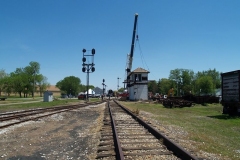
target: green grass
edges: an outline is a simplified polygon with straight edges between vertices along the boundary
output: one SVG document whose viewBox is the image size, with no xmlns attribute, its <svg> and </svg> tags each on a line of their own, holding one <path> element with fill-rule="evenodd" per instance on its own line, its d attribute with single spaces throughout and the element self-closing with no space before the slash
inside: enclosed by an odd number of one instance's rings
<svg viewBox="0 0 240 160">
<path fill-rule="evenodd" d="M 12 97 L 10 98 L 5 99 L 7 100 L 1 101 L 0 100 L 0 104 L 16 103 L 23 102 L 38 101 L 43 100 L 43 97 L 35 97 L 34 99 L 32 98 L 20 98 Z"/>
<path fill-rule="evenodd" d="M 214 153 L 220 155 L 225 156 L 231 159 L 240 159 L 240 117 L 231 117 L 227 115 L 222 115 L 222 106 L 219 104 L 208 104 L 207 106 L 197 105 L 193 107 L 175 108 L 166 108 L 159 104 L 133 103 L 135 102 L 120 102 L 125 106 L 132 110 L 140 109 L 138 110 L 143 111 L 149 112 L 155 115 L 153 118 L 159 120 L 162 124 L 167 125 L 173 125 L 182 127 L 186 131 L 188 132 L 188 139 L 196 142 L 198 150 L 202 150 L 210 153 Z"/>
</svg>

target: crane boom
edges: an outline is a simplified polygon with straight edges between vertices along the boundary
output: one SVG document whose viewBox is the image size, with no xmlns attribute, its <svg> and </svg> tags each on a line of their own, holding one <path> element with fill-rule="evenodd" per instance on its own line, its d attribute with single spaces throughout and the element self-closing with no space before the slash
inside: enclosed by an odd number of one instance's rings
<svg viewBox="0 0 240 160">
<path fill-rule="evenodd" d="M 125 85 L 127 82 L 127 88 L 129 88 L 130 84 L 130 79 L 129 74 L 132 68 L 133 55 L 134 49 L 135 40 L 136 32 L 137 21 L 138 17 L 138 13 L 135 13 L 134 25 L 132 39 L 130 54 L 127 55 L 127 63 L 126 67 L 127 66 L 126 70 L 125 74 L 126 72 L 124 84 L 124 88 L 125 90 Z M 128 89 L 123 92 L 125 93 L 120 94 L 120 96 L 125 97 L 127 97 L 128 99 L 129 94 Z"/>
<path fill-rule="evenodd" d="M 135 42 L 136 28 L 137 24 L 138 14 L 136 13 L 135 15 L 134 26 L 133 30 L 132 41 L 130 53 L 129 58 L 127 71 L 130 72 L 132 68 L 132 62 L 133 58 L 134 46 Z"/>
</svg>

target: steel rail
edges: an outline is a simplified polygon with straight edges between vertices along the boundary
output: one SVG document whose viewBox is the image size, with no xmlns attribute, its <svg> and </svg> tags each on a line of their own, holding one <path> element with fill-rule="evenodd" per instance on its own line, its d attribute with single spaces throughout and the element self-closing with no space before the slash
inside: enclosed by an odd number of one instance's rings
<svg viewBox="0 0 240 160">
<path fill-rule="evenodd" d="M 59 108 L 63 108 L 67 106 L 70 106 L 68 105 L 64 105 L 62 106 L 58 106 L 52 107 L 42 108 L 32 109 L 20 111 L 16 111 L 4 113 L 1 113 L 0 116 L 14 115 L 18 115 L 24 113 L 32 112 L 36 111 L 40 111 L 45 110 L 43 111 L 47 110 L 51 110 Z"/>
<path fill-rule="evenodd" d="M 44 111 L 48 110 L 52 110 L 60 108 L 63 108 L 70 105 L 61 105 L 63 106 L 58 106 L 52 107 L 42 108 L 32 109 L 20 111 L 16 111 L 4 113 L 0 113 L 0 116 L 5 116 L 11 117 L 7 115 L 18 115 L 24 113 L 32 112 L 37 111 L 35 112 L 40 111 L 44 110 Z M 86 103 L 90 105 L 95 104 L 99 104 L 103 102 L 94 102 L 90 103 Z M 87 105 L 85 104 L 77 104 L 80 106 L 82 105 L 83 106 Z M 1 117 L 0 118 L 1 120 Z"/>
<path fill-rule="evenodd" d="M 12 123 L 7 124 L 2 126 L 0 126 L 0 130 L 1 129 L 17 124 L 18 124 L 29 121 L 34 120 L 45 117 L 55 114 L 68 111 L 71 110 L 81 107 L 85 107 L 93 104 L 99 104 L 103 102 L 97 103 L 93 102 L 95 103 L 89 103 L 82 106 L 78 105 L 74 105 L 70 106 L 72 108 L 63 108 L 66 107 L 70 107 L 68 106 L 61 106 L 61 108 L 62 110 L 52 113 L 40 116 L 27 119 Z M 49 110 L 46 110 L 46 112 L 49 112 Z"/>
<path fill-rule="evenodd" d="M 21 114 L 16 114 L 5 117 L 0 117 L 0 121 L 3 122 L 1 121 L 6 121 L 19 118 L 30 116 L 43 113 L 48 112 L 50 112 L 65 109 L 63 108 L 51 108 L 53 109 L 39 110 L 33 110 L 32 113 L 25 112 L 19 113 Z"/>
<path fill-rule="evenodd" d="M 49 108 L 44 108 L 33 110 L 28 110 L 15 113 L 11 114 L 7 114 L 10 116 L 6 116 L 0 117 L 0 121 L 6 121 L 19 118 L 30 116 L 43 113 L 48 112 L 49 112 L 65 109 L 67 107 L 82 106 L 80 105 L 73 105 L 69 106 L 65 105 L 66 106 L 51 107 L 53 108 L 47 107 Z M 30 112 L 32 113 L 29 113 Z"/>
<path fill-rule="evenodd" d="M 110 105 L 109 104 L 109 100 L 108 102 L 108 106 L 110 115 L 112 128 L 113 132 L 114 144 L 115 144 L 116 158 L 118 160 L 124 160 L 124 156 L 121 145 L 120 141 L 118 137 L 118 133 L 117 133 L 115 121 L 114 121 Z"/>
<path fill-rule="evenodd" d="M 20 111 L 16 111 L 3 113 L 0 113 L 0 116 L 12 115 L 15 114 L 13 115 L 24 113 L 36 111 L 47 110 L 47 109 L 52 110 L 54 108 L 60 108 L 65 107 L 70 105 L 62 105 L 60 106 L 50 107 L 44 108 L 32 109 Z M 84 103 L 80 104 L 77 105 L 83 105 L 83 106 L 87 104 L 91 105 L 92 104 L 98 104 L 102 103 L 102 101 L 100 102 L 93 102 L 82 104 Z"/>
<path fill-rule="evenodd" d="M 155 137 L 159 139 L 163 139 L 163 144 L 177 156 L 182 159 L 187 160 L 197 160 L 199 159 L 195 156 L 190 154 L 191 153 L 187 151 L 183 148 L 168 138 L 164 135 L 162 134 L 157 130 L 151 126 L 149 125 L 140 118 L 134 114 L 128 109 L 119 103 L 115 100 L 113 101 L 116 103 L 129 114 L 135 119 L 142 125 L 147 129 L 148 129 L 150 133 L 152 133 Z"/>
<path fill-rule="evenodd" d="M 0 126 L 0 129 L 8 127 L 13 125 L 18 124 L 25 122 L 34 120 L 45 117 L 55 114 L 68 111 L 72 109 L 75 109 L 73 108 L 69 109 L 63 111 L 63 110 L 56 112 L 41 116 L 36 117 L 23 120 L 22 120 L 18 122 L 11 123 L 6 125 Z"/>
</svg>

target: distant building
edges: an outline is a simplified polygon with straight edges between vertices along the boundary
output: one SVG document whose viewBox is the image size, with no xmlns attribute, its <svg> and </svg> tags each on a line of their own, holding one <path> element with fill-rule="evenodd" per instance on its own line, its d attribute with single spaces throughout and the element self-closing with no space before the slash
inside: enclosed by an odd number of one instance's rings
<svg viewBox="0 0 240 160">
<path fill-rule="evenodd" d="M 46 88 L 46 91 L 52 92 L 53 94 L 53 96 L 61 96 L 61 90 L 54 85 L 50 85 L 50 86 Z"/>
<path fill-rule="evenodd" d="M 100 87 L 96 87 L 93 89 L 95 92 L 95 94 L 102 94 L 103 93 L 103 89 L 99 88 Z"/>
<path fill-rule="evenodd" d="M 215 89 L 215 96 L 219 97 L 220 96 L 222 95 L 222 91 L 220 87 L 219 89 Z"/>
<path fill-rule="evenodd" d="M 54 96 L 60 96 L 61 94 L 61 92 L 59 88 L 58 88 L 54 85 L 50 85 L 50 86 L 45 89 L 45 90 L 40 93 L 40 89 L 39 86 L 36 86 L 35 93 L 34 91 L 34 96 L 41 96 L 42 97 L 44 93 L 44 91 L 47 91 L 52 92 Z M 5 97 L 6 93 L 5 92 L 1 92 L 2 97 L 4 95 Z M 32 95 L 30 91 L 28 94 L 30 97 Z M 13 94 L 12 92 L 11 94 Z M 16 96 L 16 93 L 15 94 Z"/>
<path fill-rule="evenodd" d="M 95 91 L 91 89 L 88 89 L 88 94 L 90 95 L 94 95 L 95 93 Z M 87 94 L 87 91 L 84 93 Z"/>
</svg>

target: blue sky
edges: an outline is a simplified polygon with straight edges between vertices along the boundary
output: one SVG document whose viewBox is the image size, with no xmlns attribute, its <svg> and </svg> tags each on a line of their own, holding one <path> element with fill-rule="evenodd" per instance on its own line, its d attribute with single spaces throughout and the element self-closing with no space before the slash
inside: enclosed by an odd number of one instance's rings
<svg viewBox="0 0 240 160">
<path fill-rule="evenodd" d="M 190 69 L 196 72 L 215 68 L 218 72 L 227 72 L 239 69 L 240 49 L 240 23 L 239 19 L 240 15 L 240 0 L 234 0 L 229 1 L 223 0 L 153 0 L 149 1 L 145 0 L 124 0 L 118 1 L 106 0 L 0 0 L 0 69 L 4 69 L 8 73 L 15 71 L 16 68 L 27 66 L 32 60 L 40 63 L 40 73 L 47 77 L 49 83 L 53 85 L 67 76 L 75 76 L 81 79 L 82 84 L 86 84 L 86 73 L 82 73 L 82 48 L 87 49 L 89 54 L 91 49 L 95 48 L 96 52 L 94 59 L 96 71 L 90 74 L 90 83 L 96 87 L 101 87 L 103 77 L 108 89 L 117 89 L 117 77 L 121 78 L 118 86 L 123 87 L 122 82 L 124 78 L 127 59 L 131 46 L 134 18 L 135 13 L 139 14 L 138 19 L 137 32 L 139 39 L 135 44 L 132 70 L 140 67 L 150 71 L 149 80 L 157 80 L 163 78 L 168 78 L 170 71 L 178 68 L 185 69 Z"/>
</svg>

